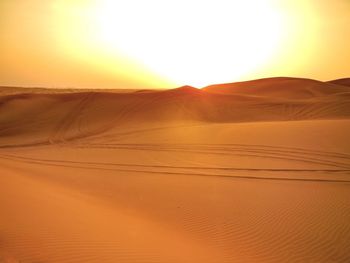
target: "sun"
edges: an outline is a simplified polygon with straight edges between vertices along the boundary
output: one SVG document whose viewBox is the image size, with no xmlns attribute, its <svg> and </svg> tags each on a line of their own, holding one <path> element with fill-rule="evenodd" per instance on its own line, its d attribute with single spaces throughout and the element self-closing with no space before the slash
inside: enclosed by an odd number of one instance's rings
<svg viewBox="0 0 350 263">
<path fill-rule="evenodd" d="M 157 75 L 179 85 L 186 84 L 200 87 L 213 83 L 233 81 L 242 77 L 265 65 L 276 56 L 283 45 L 285 21 L 279 6 L 273 0 L 247 0 L 243 1 L 227 0 L 111 0 L 101 0 L 97 1 L 76 1 L 76 9 L 69 4 L 75 18 L 81 21 L 70 27 L 71 33 L 70 41 L 75 38 L 75 43 L 89 42 L 96 50 L 100 50 L 111 57 L 121 57 L 129 59 Z"/>
</svg>

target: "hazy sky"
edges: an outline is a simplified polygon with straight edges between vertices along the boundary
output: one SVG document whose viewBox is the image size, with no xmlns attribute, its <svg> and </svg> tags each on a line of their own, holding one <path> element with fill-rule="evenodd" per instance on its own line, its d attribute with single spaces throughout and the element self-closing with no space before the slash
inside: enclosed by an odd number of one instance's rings
<svg viewBox="0 0 350 263">
<path fill-rule="evenodd" d="M 61 87 L 100 88 L 171 88 L 185 84 L 194 85 L 199 87 L 215 83 L 230 82 L 264 77 L 285 76 L 305 77 L 323 80 L 350 77 L 350 0 L 246 0 L 242 1 L 226 0 L 85 0 L 0 0 L 0 85 Z"/>
</svg>

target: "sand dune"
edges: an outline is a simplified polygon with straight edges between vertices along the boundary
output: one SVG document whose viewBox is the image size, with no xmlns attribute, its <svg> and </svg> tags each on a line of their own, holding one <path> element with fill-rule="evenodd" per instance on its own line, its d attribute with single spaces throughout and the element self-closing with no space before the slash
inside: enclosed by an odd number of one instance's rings
<svg viewBox="0 0 350 263">
<path fill-rule="evenodd" d="M 53 94 L 40 94 L 26 93 L 2 96 L 0 100 L 0 145 L 13 144 L 21 145 L 30 144 L 46 144 L 56 141 L 80 138 L 123 127 L 138 126 L 139 121 L 153 126 L 156 122 L 166 123 L 178 122 L 213 123 L 228 123 L 266 121 L 278 121 L 328 119 L 342 119 L 350 117 L 350 93 L 347 87 L 308 80 L 278 78 L 270 80 L 257 80 L 257 85 L 245 88 L 250 82 L 212 86 L 201 90 L 190 87 L 183 87 L 173 90 L 126 93 L 88 92 Z"/>
<path fill-rule="evenodd" d="M 73 92 L 7 91 L 0 96 L 0 210 L 0 262 L 198 262 L 350 262 L 350 220 L 350 96 L 346 81 L 321 82 L 307 79 L 275 78 L 241 83 L 216 85 L 199 90 L 189 86 L 167 91 L 145 91 L 120 93 L 103 91 Z"/>
<path fill-rule="evenodd" d="M 344 78 L 340 79 L 329 81 L 329 83 L 340 85 L 346 86 L 350 86 L 350 78 Z"/>
<path fill-rule="evenodd" d="M 218 93 L 233 94 L 243 94 L 247 95 L 252 94 L 263 96 L 292 99 L 305 99 L 328 95 L 331 94 L 349 92 L 349 89 L 341 85 L 348 83 L 348 79 L 329 81 L 331 82 L 325 82 L 309 79 L 279 77 L 277 78 L 261 79 L 249 81 L 233 83 L 214 85 L 203 88 L 206 91 Z"/>
<path fill-rule="evenodd" d="M 96 91 L 96 89 L 89 89 L 83 88 L 85 89 L 73 88 L 54 88 L 32 87 L 20 87 L 4 86 L 0 86 L 0 94 L 1 96 L 6 95 L 23 94 L 24 93 L 29 94 L 27 93 L 34 94 L 56 94 L 75 93 L 79 93 L 92 92 Z M 125 93 L 136 92 L 139 90 L 131 89 L 98 89 L 98 91 L 102 92 L 117 93 Z"/>
</svg>

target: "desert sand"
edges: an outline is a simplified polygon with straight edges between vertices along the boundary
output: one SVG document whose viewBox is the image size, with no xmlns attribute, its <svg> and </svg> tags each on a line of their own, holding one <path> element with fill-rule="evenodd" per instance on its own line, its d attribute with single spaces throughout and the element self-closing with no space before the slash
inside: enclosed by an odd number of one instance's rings
<svg viewBox="0 0 350 263">
<path fill-rule="evenodd" d="M 346 79 L 324 82 L 306 79 L 286 78 L 273 78 L 238 83 L 215 85 L 199 89 L 187 86 L 172 90 L 119 92 L 91 90 L 87 91 L 68 91 L 3 88 L 0 95 L 0 262 L 42 263 L 51 262 L 143 262 L 175 263 L 294 262 L 350 262 L 350 80 Z"/>
</svg>

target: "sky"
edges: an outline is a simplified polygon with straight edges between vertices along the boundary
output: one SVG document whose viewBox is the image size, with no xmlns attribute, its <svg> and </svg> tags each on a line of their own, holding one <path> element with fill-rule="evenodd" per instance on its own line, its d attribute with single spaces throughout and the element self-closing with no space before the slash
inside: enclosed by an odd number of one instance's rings
<svg viewBox="0 0 350 263">
<path fill-rule="evenodd" d="M 121 88 L 125 89 L 154 88 L 172 88 L 183 85 L 190 85 L 201 87 L 217 83 L 223 83 L 278 76 L 300 77 L 327 80 L 350 77 L 350 0 L 193 0 L 0 0 L 0 85 L 59 88 Z"/>
</svg>

